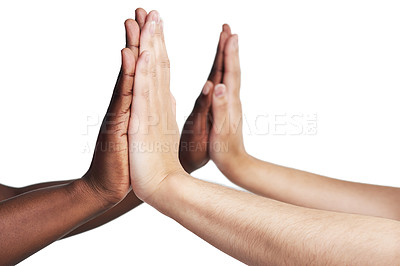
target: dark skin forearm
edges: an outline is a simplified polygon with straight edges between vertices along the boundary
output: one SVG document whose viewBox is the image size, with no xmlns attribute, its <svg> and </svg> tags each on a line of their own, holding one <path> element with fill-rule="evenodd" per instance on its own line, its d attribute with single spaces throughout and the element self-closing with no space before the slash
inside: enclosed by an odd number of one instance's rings
<svg viewBox="0 0 400 266">
<path fill-rule="evenodd" d="M 127 139 L 123 137 L 113 137 L 112 135 L 120 136 L 120 132 L 126 130 L 123 117 L 130 116 L 125 110 L 129 107 L 131 101 L 129 97 L 132 86 L 132 78 L 129 74 L 134 72 L 134 68 L 130 67 L 131 63 L 126 63 L 125 67 L 121 66 L 121 71 L 116 84 L 111 102 L 107 113 L 110 113 L 106 122 L 106 130 L 105 134 L 99 134 L 98 143 L 113 143 L 116 147 L 120 147 L 120 151 L 100 151 L 95 153 L 94 160 L 99 162 L 92 164 L 89 176 L 96 176 L 96 173 L 100 175 L 105 175 L 104 180 L 115 180 L 115 176 L 119 177 L 129 175 L 127 167 L 127 156 L 123 152 L 124 148 L 127 144 Z M 120 202 L 96 217 L 92 217 L 60 237 L 63 238 L 84 232 L 93 229 L 106 223 L 124 214 L 139 205 L 141 202 L 131 190 Z M 43 191 L 49 189 L 57 189 L 68 184 L 71 184 L 77 180 L 65 180 L 36 184 L 20 188 L 16 188 L 0 185 L 0 202 L 7 199 L 20 195 L 21 197 L 35 191 Z M 140 8 L 136 10 L 136 22 L 130 19 L 125 22 L 126 34 L 126 47 L 130 49 L 133 54 L 134 58 L 137 58 L 139 33 L 139 28 L 143 25 L 147 15 L 146 11 Z M 132 62 L 132 58 L 128 60 L 128 51 L 123 52 L 126 62 Z M 107 132 L 116 132 L 116 134 L 107 134 Z M 112 169 L 106 169 L 108 165 Z M 94 179 L 100 179 L 98 176 Z"/>
<path fill-rule="evenodd" d="M 112 208 L 108 210 L 100 215 L 85 223 L 81 225 L 63 237 L 64 238 L 72 236 L 91 230 L 109 222 L 128 212 L 142 203 L 142 201 L 136 197 L 136 196 L 132 190 L 122 201 Z"/>
<path fill-rule="evenodd" d="M 2 184 L 0 184 L 0 202 L 7 199 L 15 196 L 16 194 L 16 189 L 12 187 L 6 186 Z"/>
<path fill-rule="evenodd" d="M 97 194 L 95 190 L 83 180 L 80 179 L 68 184 L 50 187 L 31 191 L 1 202 L 0 205 L 0 258 L 1 264 L 7 265 L 16 264 L 41 249 L 64 236 L 81 225 L 112 207 L 111 203 L 107 202 Z"/>
<path fill-rule="evenodd" d="M 61 238 L 64 238 L 85 232 L 98 227 L 111 221 L 126 213 L 136 207 L 142 203 L 136 196 L 132 190 L 123 200 L 113 207 L 106 211 L 100 215 L 90 220 L 76 228 Z M 41 183 L 19 188 L 14 188 L 2 185 L 0 185 L 0 201 L 4 200 L 40 189 L 53 187 L 65 185 L 75 181 L 76 180 L 66 180 L 62 181 L 56 181 Z"/>
<path fill-rule="evenodd" d="M 127 39 L 127 47 L 121 51 L 122 62 L 120 71 L 107 112 L 99 132 L 91 165 L 83 178 L 69 181 L 59 181 L 34 185 L 18 189 L 0 185 L 0 264 L 8 265 L 17 263 L 58 239 L 94 228 L 117 217 L 141 203 L 130 190 L 128 151 L 128 139 L 126 134 L 130 115 L 130 107 L 133 95 L 133 82 L 138 51 L 139 34 L 140 30 L 137 22 L 129 18 L 125 23 Z M 105 212 L 117 205 L 118 207 L 109 212 Z M 94 219 L 101 214 L 105 214 L 99 219 Z"/>
</svg>

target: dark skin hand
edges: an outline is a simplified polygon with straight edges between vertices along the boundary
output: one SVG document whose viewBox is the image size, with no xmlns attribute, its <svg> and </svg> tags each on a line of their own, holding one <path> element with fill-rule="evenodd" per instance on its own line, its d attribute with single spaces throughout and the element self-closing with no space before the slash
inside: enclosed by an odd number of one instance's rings
<svg viewBox="0 0 400 266">
<path fill-rule="evenodd" d="M 131 99 L 131 86 L 126 84 L 131 82 L 132 74 L 134 70 L 134 63 L 137 58 L 140 31 L 145 24 L 147 13 L 144 9 L 138 8 L 135 13 L 135 21 L 130 19 L 125 22 L 126 32 L 126 48 L 122 52 L 123 59 L 131 69 L 125 72 L 121 69 L 117 84 L 97 141 L 95 154 L 91 166 L 82 179 L 48 182 L 20 188 L 13 188 L 0 184 L 0 215 L 4 217 L 0 223 L 0 230 L 8 233 L 1 236 L 0 243 L 7 243 L 7 247 L 0 244 L 0 261 L 4 264 L 14 264 L 22 260 L 56 240 L 84 232 L 102 225 L 122 215 L 142 203 L 130 188 L 129 180 L 129 172 L 127 172 L 127 148 L 126 131 Z M 194 171 L 208 162 L 209 158 L 207 149 L 210 113 L 213 85 L 221 82 L 223 67 L 223 51 L 225 43 L 231 34 L 229 26 L 224 25 L 213 67 L 209 77 L 208 91 L 199 96 L 191 116 L 185 124 L 185 128 L 192 128 L 196 133 L 198 129 L 206 129 L 195 135 L 182 136 L 181 143 L 192 142 L 202 139 L 205 146 L 196 156 L 181 157 L 182 163 L 187 171 Z M 28 229 L 24 224 L 23 220 L 33 221 Z M 18 216 L 13 215 L 14 209 L 18 209 Z M 23 246 L 18 244 L 22 242 L 27 244 Z M 195 123 L 190 127 L 190 120 Z M 26 239 L 27 234 L 30 238 Z"/>
<path fill-rule="evenodd" d="M 95 228 L 109 222 L 122 215 L 141 204 L 143 202 L 137 198 L 133 191 L 130 191 L 125 198 L 113 207 L 102 214 L 85 223 L 67 234 L 63 238 L 75 235 Z M 138 25 L 140 29 L 144 24 L 147 14 L 145 10 L 138 8 L 135 12 L 135 20 L 129 19 L 125 22 L 126 34 L 126 47 L 131 49 L 133 53 L 137 56 L 137 45 L 135 40 L 138 40 L 140 35 L 137 29 Z M 1 201 L 29 192 L 39 189 L 68 184 L 76 180 L 67 180 L 63 181 L 59 181 L 40 183 L 20 188 L 16 188 L 0 185 L 0 201 Z M 121 158 L 120 164 L 126 163 L 126 158 Z M 126 166 L 121 168 L 126 170 Z M 99 137 L 98 144 L 101 139 Z M 123 142 L 124 146 L 125 142 Z"/>
<path fill-rule="evenodd" d="M 0 185 L 0 190 L 3 199 L 0 204 L 0 264 L 5 265 L 15 264 L 55 241 L 69 234 L 71 235 L 91 229 L 111 220 L 140 204 L 140 200 L 131 192 L 128 156 L 128 147 L 127 132 L 130 114 L 136 61 L 138 56 L 138 51 L 140 28 L 137 22 L 128 19 L 125 24 L 127 33 L 127 48 L 122 49 L 122 65 L 109 107 L 99 134 L 94 155 L 90 168 L 82 178 L 68 181 L 60 181 L 41 184 L 19 189 L 15 189 Z M 142 11 L 138 11 L 140 16 L 145 15 Z M 4 197 L 12 197 L 5 200 Z M 143 20 L 142 16 L 139 21 Z"/>
<path fill-rule="evenodd" d="M 221 83 L 223 79 L 224 65 L 224 50 L 227 39 L 232 35 L 230 27 L 226 24 L 225 24 L 219 38 L 219 42 L 213 66 L 209 77 L 196 101 L 193 109 L 186 121 L 182 131 L 180 142 L 179 158 L 184 170 L 190 173 L 204 166 L 210 160 L 209 151 L 209 134 L 211 126 L 212 117 L 211 108 L 214 85 Z"/>
<path fill-rule="evenodd" d="M 223 54 L 226 41 L 232 34 L 228 25 L 224 25 L 223 30 L 220 35 L 216 56 L 207 82 L 203 91 L 198 98 L 191 114 L 185 123 L 180 142 L 181 149 L 179 154 L 182 165 L 186 171 L 191 172 L 205 165 L 209 160 L 209 153 L 208 149 L 209 137 L 209 133 L 211 122 L 211 109 L 212 95 L 214 84 L 218 84 L 222 82 L 223 74 Z M 129 211 L 142 203 L 136 196 L 132 190 L 124 199 L 112 208 L 101 215 L 87 222 L 66 235 L 67 237 L 93 229 L 115 219 Z M 7 199 L 34 190 L 72 182 L 73 180 L 59 181 L 37 184 L 21 188 L 13 188 L 0 185 L 0 200 Z M 136 27 L 134 23 L 136 22 L 141 30 L 144 25 L 147 17 L 147 12 L 141 8 L 135 10 L 135 22 L 129 18 L 125 23 L 126 31 L 126 47 L 131 49 L 135 53 L 137 48 L 132 41 L 134 37 L 131 29 Z M 196 144 L 196 151 L 190 148 L 190 144 Z"/>
</svg>

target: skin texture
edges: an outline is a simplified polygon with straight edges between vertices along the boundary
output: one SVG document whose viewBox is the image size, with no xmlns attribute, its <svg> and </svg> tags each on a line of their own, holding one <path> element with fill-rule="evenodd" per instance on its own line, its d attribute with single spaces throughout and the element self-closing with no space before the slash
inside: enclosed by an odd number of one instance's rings
<svg viewBox="0 0 400 266">
<path fill-rule="evenodd" d="M 62 237 L 63 238 L 75 235 L 95 228 L 115 219 L 129 211 L 142 203 L 132 190 L 120 202 L 104 212 L 79 226 Z M 138 8 L 135 12 L 135 20 L 129 19 L 125 21 L 126 37 L 126 47 L 132 50 L 135 59 L 138 56 L 139 34 L 144 25 L 148 13 L 142 8 Z M 66 185 L 74 182 L 77 180 L 65 180 L 63 181 L 57 181 L 41 183 L 19 188 L 14 188 L 0 184 L 0 201 L 6 200 L 26 193 L 32 192 L 36 190 L 45 188 L 49 189 L 55 186 Z M 222 52 L 227 35 L 231 33 L 228 25 L 224 25 L 224 32 L 221 34 L 216 57 L 212 70 L 210 74 L 209 80 L 220 83 L 222 75 L 222 58 L 223 60 Z M 207 94 L 200 94 L 198 103 L 202 107 L 193 109 L 203 111 L 200 114 L 207 118 L 207 113 L 210 109 L 211 103 L 212 93 Z M 119 156 L 118 163 L 123 175 L 126 177 L 127 157 Z M 118 144 L 121 149 L 120 153 L 123 154 L 123 147 L 127 141 L 120 137 Z M 182 165 L 195 165 L 196 162 L 192 163 L 186 156 Z M 104 145 L 104 138 L 99 138 L 98 144 Z M 113 115 L 108 115 L 105 121 L 109 122 Z M 207 108 L 203 110 L 204 103 L 206 103 Z M 127 113 L 122 117 L 126 120 Z M 108 128 L 113 124 L 107 124 Z M 185 141 L 193 141 L 191 138 Z M 112 200 L 118 200 L 119 196 Z M 213 87 L 210 86 L 210 93 Z M 204 135 L 208 137 L 208 132 Z M 181 140 L 181 144 L 186 142 Z M 187 153 L 188 156 L 193 153 Z M 200 124 L 196 121 L 196 125 Z"/>
<path fill-rule="evenodd" d="M 17 189 L 1 185 L 0 190 L 1 197 L 0 208 L 0 250 L 0 263 L 6 265 L 17 263 L 58 239 L 92 229 L 117 217 L 140 204 L 141 202 L 131 190 L 129 173 L 128 148 L 128 139 L 127 135 L 132 99 L 132 92 L 136 62 L 138 55 L 140 27 L 134 20 L 126 20 L 125 25 L 126 29 L 127 47 L 121 51 L 122 59 L 122 65 L 109 107 L 100 130 L 93 159 L 90 167 L 86 174 L 80 179 L 45 183 Z M 146 15 L 143 9 L 136 11 L 138 21 L 143 20 Z M 25 226 L 28 220 L 30 226 Z"/>
<path fill-rule="evenodd" d="M 132 186 L 138 197 L 178 222 L 214 246 L 245 263 L 253 265 L 272 265 L 279 264 L 302 265 L 329 265 L 333 264 L 348 265 L 392 265 L 400 260 L 400 223 L 394 220 L 310 209 L 279 202 L 252 194 L 238 191 L 195 179 L 185 172 L 178 161 L 178 129 L 175 121 L 174 102 L 170 96 L 168 57 L 166 52 L 161 24 L 158 19 L 158 13 L 152 11 L 141 33 L 141 54 L 137 63 L 131 119 L 129 129 L 129 150 Z M 240 72 L 238 63 L 224 69 L 224 86 L 215 87 L 212 103 L 216 108 L 228 106 L 228 102 L 238 90 L 240 80 L 235 74 Z M 225 47 L 225 58 L 234 61 L 238 59 L 237 35 L 229 38 Z M 162 142 L 164 149 L 138 149 L 138 143 L 149 146 Z M 158 117 L 149 123 L 149 115 Z M 219 159 L 219 155 L 211 153 L 211 158 Z"/>
<path fill-rule="evenodd" d="M 170 79 L 170 65 L 164 41 L 163 30 L 163 23 L 157 11 L 151 11 L 147 17 L 140 36 L 140 55 L 137 64 L 131 111 L 132 115 L 129 125 L 129 154 L 131 173 L 131 183 L 136 195 L 141 199 L 145 199 L 156 191 L 159 183 L 167 176 L 172 173 L 179 171 L 184 171 L 179 162 L 178 154 L 179 132 L 176 121 L 175 101 L 170 91 L 169 85 Z M 147 162 L 152 160 L 159 162 L 150 168 Z M 165 84 L 165 86 L 160 86 L 160 84 Z"/>
<path fill-rule="evenodd" d="M 185 123 L 181 137 L 180 158 L 183 167 L 189 173 L 205 165 L 211 158 L 223 174 L 232 182 L 256 194 L 299 206 L 325 210 L 367 215 L 400 220 L 400 189 L 396 188 L 344 181 L 274 164 L 257 159 L 247 153 L 244 146 L 242 128 L 242 110 L 240 98 L 240 65 L 237 50 L 233 45 L 237 37 L 231 34 L 231 30 L 228 25 L 224 25 L 220 38 L 216 58 L 208 81 L 197 100 L 191 114 Z M 225 96 L 221 98 L 213 96 L 213 90 L 226 92 Z"/>
<path fill-rule="evenodd" d="M 230 29 L 228 25 L 224 25 L 220 38 L 214 63 L 208 81 L 209 91 L 201 93 L 192 112 L 185 125 L 180 143 L 180 145 L 189 147 L 190 143 L 198 142 L 202 137 L 204 140 L 203 144 L 208 145 L 209 126 L 210 122 L 211 114 L 210 110 L 212 97 L 213 83 L 218 83 L 222 81 L 223 63 L 223 50 L 227 37 L 230 36 Z M 95 228 L 115 219 L 129 211 L 143 202 L 136 197 L 132 190 L 123 200 L 110 209 L 75 229 L 63 237 L 72 236 Z M 138 48 L 135 40 L 139 40 L 139 34 L 137 30 L 137 24 L 141 30 L 146 20 L 147 13 L 144 9 L 138 8 L 135 12 L 135 21 L 129 19 L 125 22 L 126 34 L 126 47 L 131 49 L 135 56 L 138 52 Z M 41 183 L 19 188 L 14 188 L 0 184 L 0 201 L 1 201 L 35 190 L 73 182 L 75 180 L 66 180 L 64 181 L 57 181 Z M 202 166 L 209 160 L 208 149 L 206 146 L 204 150 L 199 150 L 198 155 L 192 156 L 194 154 L 193 150 L 186 150 L 180 153 L 180 161 L 187 171 L 192 171 Z M 196 132 L 200 129 L 206 128 L 206 131 L 202 131 L 197 135 L 185 133 L 188 127 L 192 127 L 189 132 Z M 194 122 L 194 126 L 189 125 Z M 184 136 L 187 136 L 186 140 Z"/>
<path fill-rule="evenodd" d="M 66 184 L 34 190 L 0 202 L 0 233 L 0 261 L 5 265 L 17 263 L 70 232 L 81 225 L 112 207 L 127 195 L 130 185 L 128 168 L 125 164 L 127 149 L 101 149 L 97 147 L 92 163 L 87 173 L 84 177 Z M 133 84 L 133 75 L 135 67 L 135 57 L 131 49 L 125 48 L 122 52 L 122 68 L 105 121 L 109 122 L 100 132 L 97 145 L 106 143 L 123 144 L 127 136 L 120 131 L 127 130 L 128 124 L 123 120 L 126 112 L 130 110 L 131 91 Z M 120 168 L 119 171 L 112 171 L 108 168 Z M 28 221 L 30 226 L 25 226 Z"/>
<path fill-rule="evenodd" d="M 209 77 L 196 101 L 193 109 L 191 113 L 188 117 L 185 123 L 181 134 L 179 155 L 180 161 L 184 169 L 189 173 L 190 173 L 202 167 L 209 161 L 210 157 L 208 149 L 209 141 L 209 136 L 212 120 L 211 103 L 212 105 L 212 96 L 214 88 L 214 84 L 218 84 L 222 82 L 224 67 L 224 50 L 227 39 L 231 36 L 231 30 L 229 25 L 225 24 L 220 35 L 216 55 Z"/>
<path fill-rule="evenodd" d="M 224 68 L 223 83 L 215 86 L 215 91 L 227 92 L 221 97 L 214 96 L 212 105 L 213 121 L 210 136 L 209 154 L 221 172 L 234 183 L 254 193 L 270 198 L 300 206 L 324 210 L 334 211 L 375 216 L 400 220 L 400 189 L 398 188 L 380 186 L 343 181 L 273 164 L 259 160 L 247 154 L 243 143 L 242 124 L 242 111 L 239 92 L 240 88 L 240 68 L 238 50 L 234 43 L 235 36 L 231 36 L 228 40 L 224 52 Z"/>
</svg>

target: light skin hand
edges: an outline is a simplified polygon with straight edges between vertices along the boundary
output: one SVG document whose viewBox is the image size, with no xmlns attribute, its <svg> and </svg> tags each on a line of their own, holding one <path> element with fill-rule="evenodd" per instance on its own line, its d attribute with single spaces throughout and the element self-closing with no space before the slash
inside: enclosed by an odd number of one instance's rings
<svg viewBox="0 0 400 266">
<path fill-rule="evenodd" d="M 236 44 L 235 36 L 231 36 L 227 41 L 224 51 L 224 68 L 223 83 L 215 86 L 212 106 L 213 118 L 213 123 L 210 135 L 210 156 L 224 175 L 234 183 L 254 193 L 281 201 L 301 206 L 325 210 L 368 215 L 400 220 L 400 209 L 398 202 L 400 202 L 400 188 L 380 186 L 343 181 L 273 164 L 259 160 L 247 154 L 244 147 L 242 129 L 242 115 L 239 91 L 240 87 L 240 68 L 238 50 Z"/>
<path fill-rule="evenodd" d="M 282 263 L 298 265 L 311 264 L 319 265 L 336 264 L 364 265 L 370 263 L 390 265 L 399 259 L 400 228 L 398 223 L 390 220 L 305 209 L 278 202 L 245 192 L 241 192 L 192 178 L 179 165 L 177 151 L 178 135 L 173 102 L 169 89 L 169 74 L 168 61 L 157 12 L 151 12 L 142 31 L 140 48 L 143 48 L 137 64 L 129 134 L 129 149 L 132 185 L 135 192 L 140 198 L 181 224 L 216 247 L 245 263 L 254 265 L 277 264 Z M 215 97 L 222 101 L 228 101 L 229 90 L 220 93 L 216 87 Z M 224 79 L 228 88 L 232 88 L 228 79 Z M 156 143 L 162 143 L 164 148 L 157 148 Z"/>
<path fill-rule="evenodd" d="M 213 116 L 212 126 L 210 134 L 210 141 L 209 146 L 210 156 L 220 170 L 226 175 L 231 167 L 237 167 L 240 160 L 246 153 L 243 142 L 242 125 L 242 111 L 240 99 L 240 81 L 241 83 L 239 56 L 238 39 L 238 35 L 231 35 L 226 43 L 224 51 L 224 67 L 222 83 L 215 85 L 213 96 L 212 112 Z"/>
<path fill-rule="evenodd" d="M 179 159 L 182 165 L 185 170 L 190 173 L 202 167 L 208 162 L 210 158 L 208 146 L 209 144 L 209 136 L 211 125 L 212 115 L 211 110 L 212 96 L 214 88 L 214 84 L 218 84 L 222 82 L 224 67 L 224 52 L 226 41 L 231 35 L 231 31 L 229 26 L 225 24 L 221 33 L 214 62 L 209 77 L 196 101 L 193 109 L 186 121 L 183 128 L 180 141 Z"/>
<path fill-rule="evenodd" d="M 172 173 L 184 171 L 179 163 L 178 154 L 179 132 L 176 121 L 175 106 L 175 101 L 170 91 L 169 85 L 170 81 L 170 76 L 169 61 L 164 41 L 163 32 L 163 24 L 157 11 L 150 12 L 142 29 L 140 39 L 140 55 L 137 63 L 134 89 L 131 110 L 131 117 L 129 125 L 129 155 L 131 174 L 131 181 L 132 187 L 136 194 L 140 199 L 145 200 L 153 194 L 166 177 Z"/>
</svg>

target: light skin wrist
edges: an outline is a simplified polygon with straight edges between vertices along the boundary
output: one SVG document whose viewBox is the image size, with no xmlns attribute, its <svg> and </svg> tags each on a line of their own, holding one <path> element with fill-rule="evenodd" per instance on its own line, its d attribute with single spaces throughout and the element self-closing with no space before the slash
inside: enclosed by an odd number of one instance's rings
<svg viewBox="0 0 400 266">
<path fill-rule="evenodd" d="M 242 151 L 235 153 L 227 154 L 223 156 L 225 158 L 222 160 L 214 161 L 219 170 L 230 180 L 235 183 L 239 179 L 244 176 L 241 174 L 245 168 L 249 167 L 249 163 L 250 165 L 254 159 L 255 158 L 250 155 L 243 149 Z"/>
<path fill-rule="evenodd" d="M 184 182 L 189 179 L 193 179 L 194 178 L 182 169 L 171 173 L 164 178 L 152 195 L 148 196 L 144 201 L 164 214 L 171 217 L 170 210 L 179 206 L 174 206 L 175 200 L 172 199 L 176 198 L 185 194 L 180 191 L 185 188 Z"/>
</svg>

